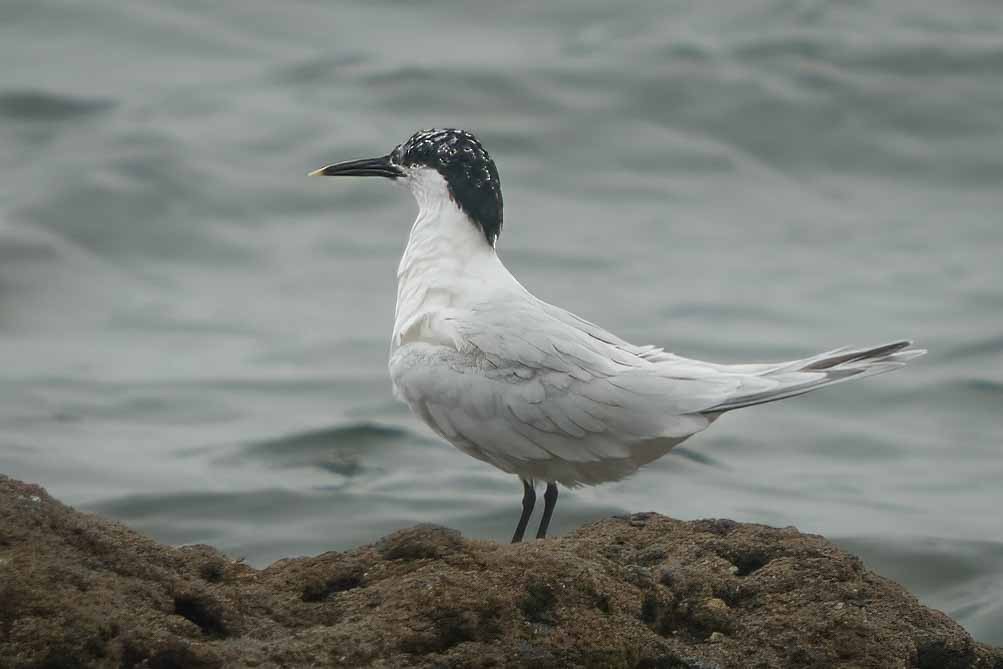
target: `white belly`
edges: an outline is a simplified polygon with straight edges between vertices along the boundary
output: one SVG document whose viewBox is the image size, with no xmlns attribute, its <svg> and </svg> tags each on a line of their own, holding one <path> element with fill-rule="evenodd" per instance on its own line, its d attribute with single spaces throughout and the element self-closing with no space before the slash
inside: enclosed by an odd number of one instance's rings
<svg viewBox="0 0 1003 669">
<path fill-rule="evenodd" d="M 520 384 L 534 384 L 536 379 L 492 378 L 485 361 L 472 354 L 465 354 L 444 346 L 419 342 L 402 345 L 393 352 L 389 366 L 396 396 L 408 404 L 415 415 L 456 448 L 504 471 L 528 479 L 559 482 L 569 487 L 619 480 L 633 473 L 640 467 L 666 454 L 687 436 L 641 439 L 609 429 L 590 431 L 581 430 L 570 433 L 560 429 L 535 429 L 524 414 L 521 418 L 513 412 L 509 394 L 521 392 Z"/>
</svg>

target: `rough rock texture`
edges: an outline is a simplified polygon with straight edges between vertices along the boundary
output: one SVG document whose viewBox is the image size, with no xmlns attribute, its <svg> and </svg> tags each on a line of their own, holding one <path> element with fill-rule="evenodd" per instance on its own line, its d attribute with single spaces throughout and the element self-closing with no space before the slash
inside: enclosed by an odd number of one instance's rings
<svg viewBox="0 0 1003 669">
<path fill-rule="evenodd" d="M 454 531 L 428 526 L 406 529 L 355 551 L 280 561 L 259 571 L 203 546 L 177 548 L 161 545 L 118 524 L 74 511 L 51 498 L 39 487 L 0 477 L 0 667 L 132 667 L 208 669 L 222 667 L 625 667 L 644 669 L 735 667 L 895 667 L 1003 669 L 1003 651 L 975 643 L 961 627 L 941 613 L 926 608 L 900 586 L 866 570 L 860 561 L 816 535 L 722 520 L 682 522 L 649 513 L 604 520 L 563 538 L 515 545 L 466 540 Z"/>
</svg>

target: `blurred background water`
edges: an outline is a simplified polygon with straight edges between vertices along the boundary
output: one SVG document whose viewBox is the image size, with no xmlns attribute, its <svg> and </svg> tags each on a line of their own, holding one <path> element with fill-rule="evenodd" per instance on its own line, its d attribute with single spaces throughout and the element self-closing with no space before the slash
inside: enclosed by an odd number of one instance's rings
<svg viewBox="0 0 1003 669">
<path fill-rule="evenodd" d="M 349 548 L 418 521 L 443 523 L 471 536 L 507 540 L 519 512 L 519 482 L 438 442 L 392 399 L 386 368 L 396 266 L 415 207 L 406 193 L 380 182 L 307 179 L 306 171 L 336 160 L 382 154 L 421 126 L 458 126 L 478 133 L 498 163 L 505 189 L 506 222 L 499 253 L 530 290 L 634 341 L 723 362 L 791 359 L 838 346 L 914 337 L 932 353 L 897 373 L 734 414 L 627 481 L 563 493 L 554 526 L 559 534 L 609 514 L 650 509 L 682 518 L 729 517 L 825 534 L 960 621 L 981 640 L 1003 644 L 1003 468 L 999 436 L 1003 418 L 1003 12 L 997 2 L 763 0 L 743 3 L 637 2 L 467 3 L 5 0 L 0 6 L 0 442 L 0 472 L 44 485 L 66 502 L 112 516 L 167 542 L 209 542 L 258 566 L 280 557 Z"/>
</svg>

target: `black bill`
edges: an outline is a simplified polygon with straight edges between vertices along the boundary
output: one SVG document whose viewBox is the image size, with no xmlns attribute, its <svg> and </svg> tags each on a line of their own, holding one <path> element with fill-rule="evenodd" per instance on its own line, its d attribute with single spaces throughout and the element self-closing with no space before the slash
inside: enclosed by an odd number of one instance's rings
<svg viewBox="0 0 1003 669">
<path fill-rule="evenodd" d="M 381 157 L 340 162 L 326 166 L 309 173 L 309 176 L 378 176 L 390 178 L 396 178 L 404 176 L 403 172 L 391 163 L 389 155 Z"/>
</svg>

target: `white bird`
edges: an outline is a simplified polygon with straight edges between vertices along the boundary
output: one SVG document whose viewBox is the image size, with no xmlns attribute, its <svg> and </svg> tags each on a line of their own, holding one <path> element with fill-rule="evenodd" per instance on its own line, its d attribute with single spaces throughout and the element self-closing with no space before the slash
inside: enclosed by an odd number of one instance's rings
<svg viewBox="0 0 1003 669">
<path fill-rule="evenodd" d="M 524 487 L 523 508 L 512 542 L 521 541 L 535 502 L 535 481 L 546 482 L 545 506 L 536 537 L 544 538 L 557 500 L 557 482 L 570 487 L 619 480 L 663 455 L 727 411 L 795 396 L 846 380 L 890 371 L 925 353 L 906 340 L 864 349 L 843 348 L 783 363 L 720 364 L 685 358 L 651 345 L 637 346 L 567 311 L 536 298 L 506 269 L 494 248 L 502 227 L 503 197 L 495 164 L 473 134 L 457 129 L 421 130 L 384 157 L 335 163 L 310 173 L 327 176 L 382 176 L 407 185 L 420 208 L 398 268 L 397 305 L 388 366 L 396 396 L 441 437 L 465 453 L 521 478 Z"/>
</svg>

